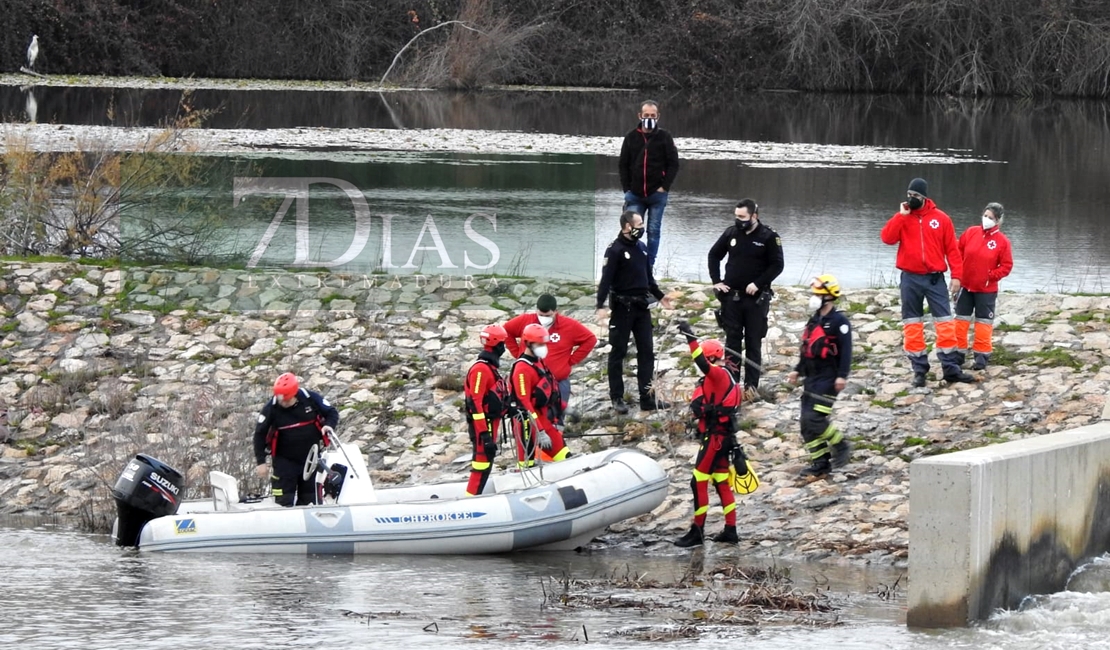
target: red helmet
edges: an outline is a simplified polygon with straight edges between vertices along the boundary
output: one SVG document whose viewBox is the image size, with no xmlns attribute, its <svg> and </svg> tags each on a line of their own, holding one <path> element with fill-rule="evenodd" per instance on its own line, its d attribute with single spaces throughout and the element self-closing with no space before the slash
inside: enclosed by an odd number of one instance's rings
<svg viewBox="0 0 1110 650">
<path fill-rule="evenodd" d="M 707 361 L 712 362 L 722 359 L 724 357 L 725 351 L 724 347 L 720 341 L 715 339 L 709 339 L 701 342 L 700 345 L 703 355 Z"/>
<path fill-rule="evenodd" d="M 548 332 L 546 328 L 537 323 L 533 323 L 526 326 L 522 331 L 521 338 L 525 343 L 544 343 L 548 341 Z"/>
<path fill-rule="evenodd" d="M 480 334 L 480 339 L 483 346 L 487 349 L 491 349 L 507 340 L 508 334 L 502 325 L 489 325 L 482 330 Z"/>
<path fill-rule="evenodd" d="M 275 396 L 282 397 L 288 399 L 296 395 L 299 389 L 299 383 L 296 376 L 292 373 L 284 373 L 277 378 L 274 384 L 273 391 Z"/>
</svg>

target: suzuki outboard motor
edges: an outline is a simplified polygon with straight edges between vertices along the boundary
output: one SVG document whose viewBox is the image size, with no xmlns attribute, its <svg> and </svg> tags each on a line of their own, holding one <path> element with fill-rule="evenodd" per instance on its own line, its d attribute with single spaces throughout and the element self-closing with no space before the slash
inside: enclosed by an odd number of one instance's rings
<svg viewBox="0 0 1110 650">
<path fill-rule="evenodd" d="M 140 453 L 128 463 L 111 492 L 117 504 L 117 518 L 112 532 L 117 546 L 138 546 L 139 536 L 146 523 L 158 517 L 176 514 L 185 490 L 185 478 L 181 473 L 162 462 Z"/>
</svg>

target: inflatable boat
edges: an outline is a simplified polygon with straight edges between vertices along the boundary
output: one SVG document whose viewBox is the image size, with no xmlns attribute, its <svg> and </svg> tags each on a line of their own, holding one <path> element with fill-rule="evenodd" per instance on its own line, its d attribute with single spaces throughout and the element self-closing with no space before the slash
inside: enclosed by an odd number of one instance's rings
<svg viewBox="0 0 1110 650">
<path fill-rule="evenodd" d="M 239 497 L 236 479 L 219 471 L 210 472 L 211 499 L 179 501 L 177 496 L 185 494 L 183 475 L 167 465 L 141 453 L 128 463 L 113 489 L 118 514 L 112 533 L 118 546 L 136 546 L 140 551 L 329 554 L 489 554 L 526 550 L 573 550 L 586 544 L 611 524 L 649 513 L 663 502 L 668 490 L 668 475 L 652 458 L 633 450 L 617 449 L 578 456 L 524 470 L 491 474 L 482 495 L 465 496 L 466 481 L 374 489 L 361 452 L 354 444 L 338 444 L 321 454 L 323 466 L 330 469 L 321 481 L 320 505 L 279 507 L 269 498 L 249 502 Z"/>
</svg>

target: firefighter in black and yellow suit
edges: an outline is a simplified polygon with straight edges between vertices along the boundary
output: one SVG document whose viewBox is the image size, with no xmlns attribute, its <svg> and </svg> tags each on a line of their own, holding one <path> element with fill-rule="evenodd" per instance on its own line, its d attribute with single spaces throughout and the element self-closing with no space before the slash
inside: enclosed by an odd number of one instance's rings
<svg viewBox="0 0 1110 650">
<path fill-rule="evenodd" d="M 788 383 L 796 386 L 799 376 L 804 376 L 804 392 L 801 398 L 801 433 L 811 463 L 801 473 L 802 478 L 817 478 L 828 474 L 831 469 L 846 464 L 850 456 L 850 445 L 830 419 L 837 394 L 845 388 L 852 361 L 852 345 L 851 326 L 846 316 L 835 308 L 834 303 L 841 295 L 839 283 L 833 275 L 823 274 L 811 281 L 811 294 L 809 306 L 813 313 L 803 331 L 799 363 L 787 378 Z"/>
</svg>

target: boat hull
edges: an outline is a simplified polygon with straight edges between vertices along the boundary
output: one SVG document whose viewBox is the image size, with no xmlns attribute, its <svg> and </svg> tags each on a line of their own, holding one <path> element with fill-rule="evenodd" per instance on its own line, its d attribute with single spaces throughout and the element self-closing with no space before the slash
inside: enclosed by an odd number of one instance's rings
<svg viewBox="0 0 1110 650">
<path fill-rule="evenodd" d="M 620 449 L 573 458 L 544 466 L 541 481 L 538 472 L 508 473 L 492 476 L 483 495 L 464 497 L 465 482 L 374 490 L 375 502 L 284 508 L 266 504 L 238 505 L 227 511 L 217 511 L 211 500 L 185 502 L 177 514 L 153 519 L 141 531 L 138 547 L 143 551 L 186 551 L 315 554 L 476 554 L 503 553 L 527 549 L 570 550 L 584 545 L 611 524 L 648 513 L 660 505 L 668 492 L 668 476 L 655 461 L 636 451 Z"/>
</svg>

